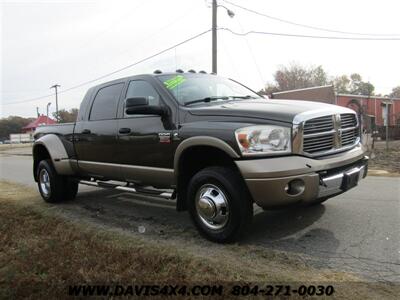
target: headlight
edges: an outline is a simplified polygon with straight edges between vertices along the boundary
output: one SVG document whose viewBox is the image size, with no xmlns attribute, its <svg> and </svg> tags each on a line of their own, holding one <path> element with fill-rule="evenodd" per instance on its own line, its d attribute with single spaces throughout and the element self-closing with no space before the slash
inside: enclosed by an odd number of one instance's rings
<svg viewBox="0 0 400 300">
<path fill-rule="evenodd" d="M 253 126 L 237 129 L 235 132 L 237 142 L 241 151 L 244 156 L 248 155 L 277 154 L 286 154 L 291 153 L 291 129 L 287 127 L 283 127 L 274 125 L 261 125 L 259 126 Z"/>
</svg>

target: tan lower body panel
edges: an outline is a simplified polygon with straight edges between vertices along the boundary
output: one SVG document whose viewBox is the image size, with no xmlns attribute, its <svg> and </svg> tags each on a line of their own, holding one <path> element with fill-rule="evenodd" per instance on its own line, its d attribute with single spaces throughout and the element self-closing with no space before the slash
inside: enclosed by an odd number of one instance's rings
<svg viewBox="0 0 400 300">
<path fill-rule="evenodd" d="M 318 197 L 319 185 L 319 175 L 315 173 L 304 175 L 278 178 L 258 179 L 247 179 L 246 182 L 254 201 L 260 206 L 264 208 L 270 208 L 284 206 L 294 204 L 301 202 L 310 202 Z M 298 193 L 293 195 L 288 194 L 285 189 L 289 182 L 296 179 L 304 182 L 304 189 Z"/>
<path fill-rule="evenodd" d="M 140 183 L 146 185 L 150 185 L 158 187 L 171 187 L 174 183 L 174 170 L 172 169 L 160 168 L 143 166 L 129 165 L 107 163 L 87 161 L 78 161 L 79 170 L 86 175 L 95 177 L 99 176 L 114 180 L 130 181 Z"/>
<path fill-rule="evenodd" d="M 245 181 L 255 203 L 264 208 L 271 208 L 291 205 L 301 202 L 305 203 L 314 201 L 318 199 L 335 195 L 343 192 L 341 185 L 344 177 L 344 170 L 349 171 L 349 169 L 359 174 L 357 181 L 365 176 L 367 168 L 367 158 L 364 158 L 364 152 L 361 147 L 357 147 L 352 150 L 342 154 L 322 159 L 312 159 L 300 156 L 293 156 L 234 161 L 235 162 Z M 326 178 L 320 176 L 320 171 L 332 170 L 337 169 L 337 173 L 331 174 Z"/>
</svg>

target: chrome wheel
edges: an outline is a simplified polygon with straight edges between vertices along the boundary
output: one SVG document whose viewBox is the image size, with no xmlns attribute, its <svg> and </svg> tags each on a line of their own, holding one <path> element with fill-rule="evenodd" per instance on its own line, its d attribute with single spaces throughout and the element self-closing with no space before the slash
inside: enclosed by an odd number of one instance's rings
<svg viewBox="0 0 400 300">
<path fill-rule="evenodd" d="M 44 196 L 48 197 L 51 193 L 50 178 L 47 170 L 43 168 L 43 169 L 40 170 L 39 177 L 39 181 L 41 190 Z"/>
<path fill-rule="evenodd" d="M 196 195 L 195 201 L 197 214 L 204 225 L 211 229 L 216 230 L 223 228 L 227 224 L 229 217 L 229 208 L 227 198 L 220 188 L 214 185 L 210 184 L 206 184 L 201 186 Z"/>
</svg>

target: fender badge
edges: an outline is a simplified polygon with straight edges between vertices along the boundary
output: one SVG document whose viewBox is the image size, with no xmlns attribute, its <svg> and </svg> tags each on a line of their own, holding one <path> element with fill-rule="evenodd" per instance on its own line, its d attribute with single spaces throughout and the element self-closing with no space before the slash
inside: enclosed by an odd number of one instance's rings
<svg viewBox="0 0 400 300">
<path fill-rule="evenodd" d="M 160 143 L 171 143 L 171 134 L 169 133 L 158 133 Z"/>
</svg>

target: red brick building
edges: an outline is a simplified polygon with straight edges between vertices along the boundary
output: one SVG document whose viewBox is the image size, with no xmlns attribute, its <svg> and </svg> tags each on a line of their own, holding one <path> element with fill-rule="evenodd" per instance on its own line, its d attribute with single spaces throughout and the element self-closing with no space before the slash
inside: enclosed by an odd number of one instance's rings
<svg viewBox="0 0 400 300">
<path fill-rule="evenodd" d="M 393 98 L 391 99 L 383 97 L 372 96 L 370 97 L 362 95 L 356 95 L 336 94 L 336 104 L 341 106 L 348 107 L 352 109 L 365 116 L 372 118 L 371 122 L 376 126 L 384 126 L 384 116 L 386 113 L 386 106 L 390 107 L 389 108 L 389 112 L 388 125 L 391 126 L 400 125 L 400 98 Z"/>
</svg>

